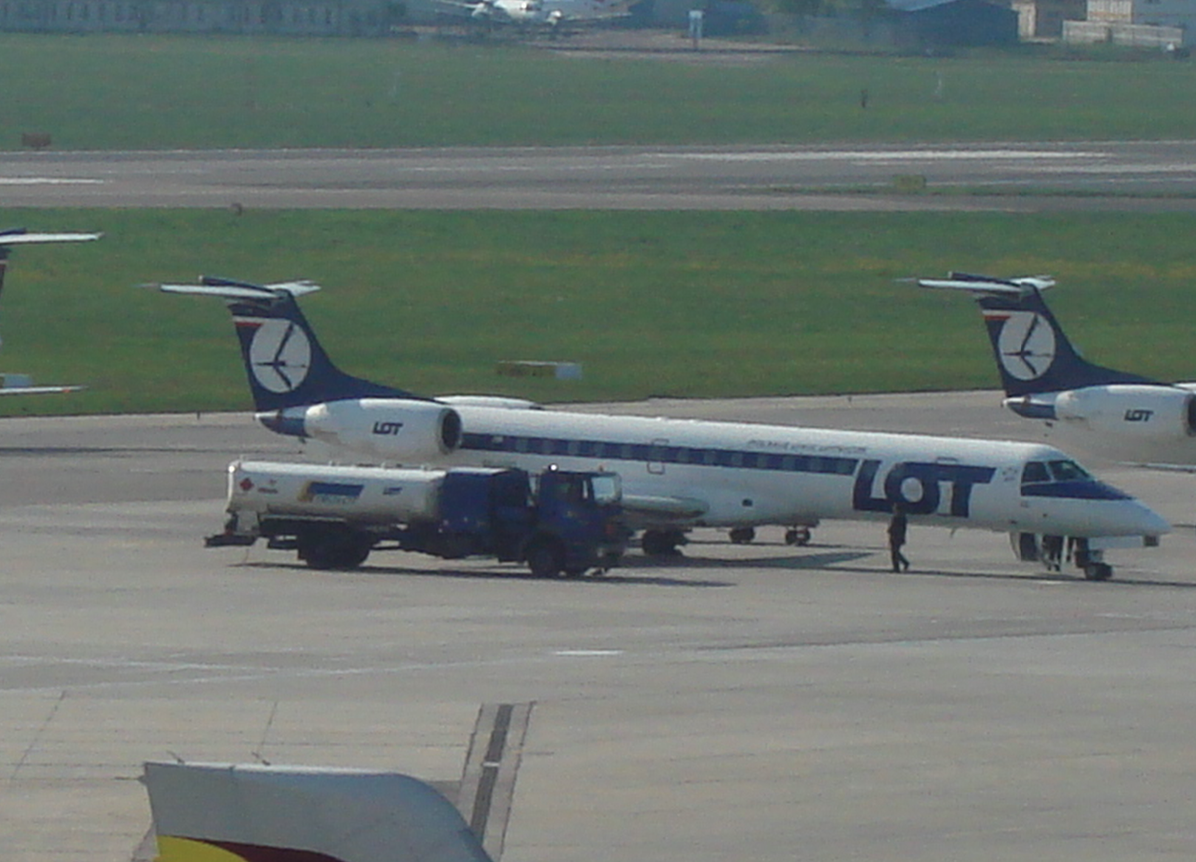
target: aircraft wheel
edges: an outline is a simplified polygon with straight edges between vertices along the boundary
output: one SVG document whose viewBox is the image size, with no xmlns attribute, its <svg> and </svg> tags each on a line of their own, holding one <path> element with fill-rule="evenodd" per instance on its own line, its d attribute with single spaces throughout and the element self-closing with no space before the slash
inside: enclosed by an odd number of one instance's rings
<svg viewBox="0 0 1196 862">
<path fill-rule="evenodd" d="M 1084 574 L 1086 579 L 1093 581 L 1104 581 L 1108 580 L 1112 577 L 1113 571 L 1112 566 L 1106 563 L 1100 562 L 1088 563 L 1084 568 Z"/>
<path fill-rule="evenodd" d="M 729 536 L 732 543 L 737 544 L 750 544 L 755 538 L 755 529 L 752 527 L 738 527 L 730 530 Z"/>
<path fill-rule="evenodd" d="M 812 537 L 811 530 L 807 527 L 800 527 L 787 530 L 785 534 L 785 540 L 786 544 L 796 546 L 806 546 L 810 544 Z"/>
<path fill-rule="evenodd" d="M 563 566 L 562 559 L 563 555 L 557 543 L 549 539 L 541 539 L 535 541 L 527 548 L 526 555 L 527 564 L 533 577 L 542 578 L 555 578 L 561 574 Z"/>
</svg>

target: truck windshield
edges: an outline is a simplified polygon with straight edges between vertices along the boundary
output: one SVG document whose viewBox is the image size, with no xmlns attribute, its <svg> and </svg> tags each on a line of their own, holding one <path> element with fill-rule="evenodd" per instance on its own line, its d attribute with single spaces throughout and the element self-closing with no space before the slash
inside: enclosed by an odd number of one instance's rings
<svg viewBox="0 0 1196 862">
<path fill-rule="evenodd" d="M 592 477 L 592 484 L 594 500 L 599 504 L 607 504 L 616 503 L 621 500 L 621 484 L 619 476 L 615 474 L 600 474 Z"/>
</svg>

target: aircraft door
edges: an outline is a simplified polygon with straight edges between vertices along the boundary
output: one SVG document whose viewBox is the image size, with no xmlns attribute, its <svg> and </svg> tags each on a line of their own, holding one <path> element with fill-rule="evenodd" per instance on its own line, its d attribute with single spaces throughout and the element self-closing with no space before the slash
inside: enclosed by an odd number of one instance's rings
<svg viewBox="0 0 1196 862">
<path fill-rule="evenodd" d="M 659 438 L 652 441 L 649 451 L 647 466 L 647 470 L 650 474 L 657 475 L 663 475 L 665 472 L 665 451 L 668 444 L 668 440 Z"/>
</svg>

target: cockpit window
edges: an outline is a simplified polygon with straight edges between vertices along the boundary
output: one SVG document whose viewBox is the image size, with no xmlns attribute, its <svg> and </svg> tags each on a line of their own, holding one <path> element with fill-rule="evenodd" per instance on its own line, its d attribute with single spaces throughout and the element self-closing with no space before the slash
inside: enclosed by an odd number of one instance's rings
<svg viewBox="0 0 1196 862">
<path fill-rule="evenodd" d="M 1092 477 L 1074 461 L 1066 460 L 1049 461 L 1049 466 L 1052 477 L 1057 481 L 1073 481 L 1088 480 Z"/>
<path fill-rule="evenodd" d="M 1023 484 L 1041 483 L 1050 481 L 1050 476 L 1045 462 L 1032 462 L 1026 462 L 1023 472 L 1022 479 Z"/>
</svg>

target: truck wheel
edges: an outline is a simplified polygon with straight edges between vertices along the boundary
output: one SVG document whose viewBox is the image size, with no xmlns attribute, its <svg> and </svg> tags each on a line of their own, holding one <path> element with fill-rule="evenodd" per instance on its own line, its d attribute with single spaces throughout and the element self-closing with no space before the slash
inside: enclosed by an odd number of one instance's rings
<svg viewBox="0 0 1196 862">
<path fill-rule="evenodd" d="M 641 548 L 646 555 L 653 556 L 666 556 L 679 555 L 678 545 L 685 543 L 685 535 L 681 530 L 659 529 L 649 529 L 644 531 L 641 540 Z"/>
<path fill-rule="evenodd" d="M 372 543 L 360 536 L 355 535 L 347 531 L 330 531 L 299 537 L 298 555 L 311 568 L 322 570 L 344 570 L 357 568 L 367 559 L 372 548 Z"/>
<path fill-rule="evenodd" d="M 542 578 L 554 578 L 560 576 L 563 566 L 563 552 L 557 543 L 551 540 L 542 539 L 534 542 L 526 549 L 526 561 L 533 577 Z"/>
</svg>

